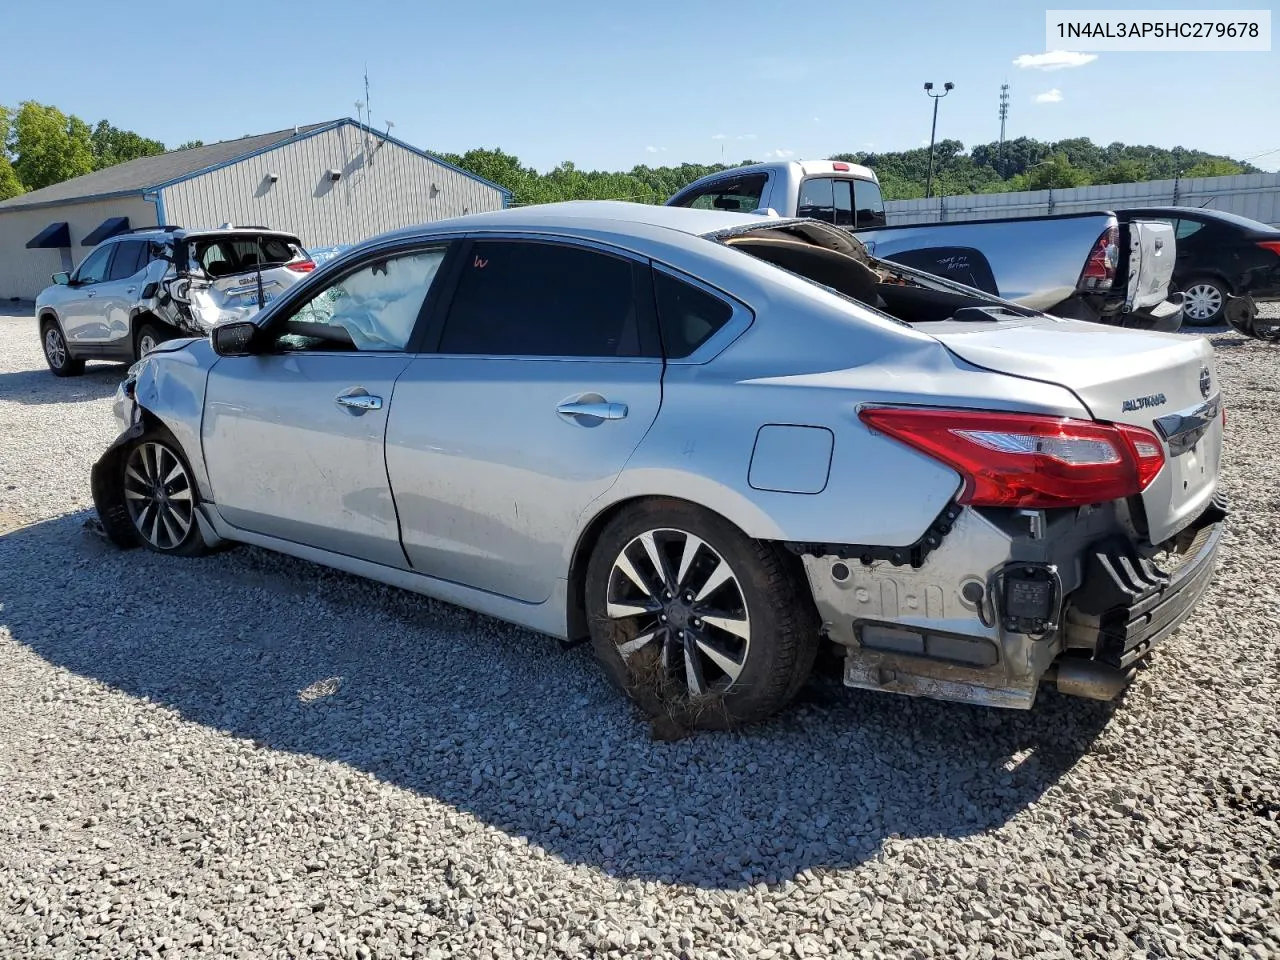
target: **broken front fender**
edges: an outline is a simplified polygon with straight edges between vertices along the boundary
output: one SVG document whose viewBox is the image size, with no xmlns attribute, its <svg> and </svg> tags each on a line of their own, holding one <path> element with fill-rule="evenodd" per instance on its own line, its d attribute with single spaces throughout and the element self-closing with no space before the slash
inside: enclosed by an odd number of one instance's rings
<svg viewBox="0 0 1280 960">
<path fill-rule="evenodd" d="M 91 469 L 91 490 L 95 506 L 104 531 L 109 539 L 125 550 L 139 545 L 132 521 L 124 504 L 123 490 L 124 458 L 131 444 L 145 433 L 145 425 L 139 408 L 134 403 L 131 408 L 132 422 L 107 449 Z"/>
</svg>

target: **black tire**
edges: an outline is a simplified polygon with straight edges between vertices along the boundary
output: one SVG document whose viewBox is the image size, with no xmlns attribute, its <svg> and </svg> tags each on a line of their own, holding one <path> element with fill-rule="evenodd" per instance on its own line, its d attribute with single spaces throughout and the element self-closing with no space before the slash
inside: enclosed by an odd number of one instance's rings
<svg viewBox="0 0 1280 960">
<path fill-rule="evenodd" d="M 611 682 L 631 697 L 652 718 L 686 729 L 724 729 L 766 718 L 785 706 L 798 692 L 810 675 L 819 644 L 819 619 L 798 562 L 775 545 L 752 540 L 720 516 L 681 500 L 651 499 L 626 506 L 606 524 L 591 554 L 586 575 L 585 601 L 593 650 Z M 650 582 L 655 603 L 665 602 L 667 613 L 649 612 L 621 619 L 610 615 L 610 599 L 621 603 L 619 590 L 638 589 L 619 564 L 624 551 L 637 574 Z M 670 601 L 652 577 L 657 572 L 642 536 L 648 532 L 665 567 L 665 583 L 681 587 Z M 682 602 L 717 577 L 718 563 L 727 564 L 732 577 L 690 605 Z M 693 650 L 701 693 L 695 692 L 684 659 Z M 655 628 L 659 636 L 624 655 L 620 646 L 647 636 Z M 690 535 L 702 544 L 692 548 L 692 561 L 684 562 L 684 546 Z M 732 662 L 739 671 L 735 679 L 716 664 Z M 707 621 L 732 622 L 734 632 Z M 669 652 L 666 670 L 661 659 L 664 647 Z M 716 650 L 723 660 L 712 660 L 708 649 Z M 684 626 L 677 641 L 673 624 Z M 744 629 L 750 636 L 743 642 L 737 630 Z M 676 585 L 682 567 L 687 575 Z"/>
<path fill-rule="evenodd" d="M 84 373 L 85 361 L 71 356 L 64 334 L 59 324 L 55 319 L 47 317 L 41 321 L 40 330 L 42 349 L 47 363 L 54 376 L 61 377 L 78 376 Z"/>
<path fill-rule="evenodd" d="M 139 545 L 159 553 L 191 557 L 208 552 L 195 515 L 200 502 L 193 471 L 178 442 L 168 430 L 160 426 L 153 426 L 121 451 L 117 461 L 117 481 L 110 499 L 113 512 L 128 519 L 130 533 Z M 160 486 L 165 490 L 162 498 L 157 496 Z"/>
<path fill-rule="evenodd" d="M 170 338 L 162 327 L 152 323 L 144 323 L 136 330 L 134 341 L 134 360 L 140 360 L 144 355 L 143 345 L 148 342 L 152 343 L 148 350 Z"/>
<path fill-rule="evenodd" d="M 1203 327 L 1219 325 L 1224 322 L 1224 311 L 1230 294 L 1222 280 L 1211 276 L 1201 276 L 1189 280 L 1181 287 L 1185 297 L 1183 313 L 1183 324 L 1187 326 Z"/>
</svg>

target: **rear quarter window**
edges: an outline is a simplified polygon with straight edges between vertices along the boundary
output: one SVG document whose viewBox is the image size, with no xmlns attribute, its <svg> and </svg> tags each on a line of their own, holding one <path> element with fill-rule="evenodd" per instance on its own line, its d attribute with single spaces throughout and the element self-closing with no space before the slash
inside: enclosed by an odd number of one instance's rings
<svg viewBox="0 0 1280 960">
<path fill-rule="evenodd" d="M 733 314 L 732 305 L 694 285 L 655 269 L 653 273 L 656 300 L 665 354 L 670 359 L 686 359 L 730 321 Z"/>
</svg>

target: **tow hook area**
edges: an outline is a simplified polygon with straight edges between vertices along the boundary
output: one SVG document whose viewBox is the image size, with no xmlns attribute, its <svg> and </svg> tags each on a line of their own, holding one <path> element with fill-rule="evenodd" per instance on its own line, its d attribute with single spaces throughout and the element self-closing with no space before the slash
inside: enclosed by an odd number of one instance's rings
<svg viewBox="0 0 1280 960">
<path fill-rule="evenodd" d="M 1136 672 L 1134 667 L 1123 670 L 1095 660 L 1068 657 L 1059 660 L 1049 668 L 1043 679 L 1054 682 L 1058 691 L 1062 694 L 1103 701 L 1114 700 L 1131 682 Z"/>
</svg>

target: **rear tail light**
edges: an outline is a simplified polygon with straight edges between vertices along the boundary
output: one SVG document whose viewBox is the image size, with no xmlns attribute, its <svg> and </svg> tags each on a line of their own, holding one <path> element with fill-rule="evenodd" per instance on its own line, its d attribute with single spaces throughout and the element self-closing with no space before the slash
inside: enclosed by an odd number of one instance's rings
<svg viewBox="0 0 1280 960">
<path fill-rule="evenodd" d="M 1160 441 L 1152 432 L 1133 426 L 1037 415 L 912 408 L 867 408 L 858 414 L 865 424 L 957 470 L 965 482 L 957 502 L 977 506 L 1041 508 L 1075 507 L 1126 498 L 1141 493 L 1164 467 L 1164 453 Z"/>
<path fill-rule="evenodd" d="M 301 273 L 308 273 L 316 269 L 316 263 L 309 259 L 307 260 L 290 263 L 285 266 L 291 271 Z"/>
<path fill-rule="evenodd" d="M 1118 262 L 1119 248 L 1119 227 L 1111 226 L 1102 233 L 1094 244 L 1078 282 L 1078 289 L 1086 291 L 1105 291 L 1110 290 L 1114 282 Z"/>
<path fill-rule="evenodd" d="M 1256 245 L 1280 256 L 1280 241 L 1260 241 Z"/>
</svg>

